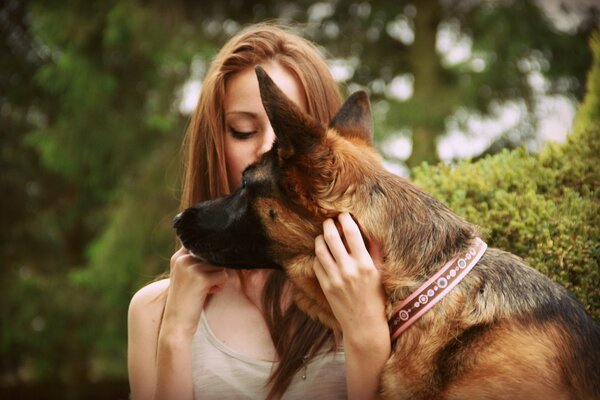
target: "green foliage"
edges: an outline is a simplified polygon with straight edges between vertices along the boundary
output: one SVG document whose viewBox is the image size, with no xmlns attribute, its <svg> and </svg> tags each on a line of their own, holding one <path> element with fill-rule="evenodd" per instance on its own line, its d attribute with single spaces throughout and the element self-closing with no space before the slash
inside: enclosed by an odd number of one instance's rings
<svg viewBox="0 0 600 400">
<path fill-rule="evenodd" d="M 386 104 L 389 112 L 376 115 L 375 125 L 382 136 L 401 129 L 403 135 L 412 136 L 413 151 L 406 162 L 410 168 L 424 161 L 431 163 L 437 162 L 436 139 L 445 132 L 461 110 L 486 116 L 493 113 L 494 108 L 509 103 L 517 103 L 528 110 L 528 115 L 520 121 L 517 128 L 513 128 L 500 140 L 509 142 L 513 147 L 535 135 L 539 121 L 536 112 L 540 96 L 530 83 L 531 73 L 543 74 L 548 93 L 581 99 L 584 77 L 592 60 L 586 42 L 592 25 L 582 24 L 577 32 L 564 32 L 554 28 L 543 12 L 542 2 L 531 0 L 474 2 L 450 2 L 435 0 L 423 0 L 416 2 L 408 0 L 376 1 L 358 4 L 352 0 L 340 0 L 331 15 L 324 18 L 322 24 L 339 26 L 340 34 L 333 34 L 327 29 L 312 29 L 316 42 L 322 44 L 337 58 L 355 58 L 360 61 L 348 85 L 361 85 L 370 89 L 372 99 Z M 445 59 L 437 46 L 444 41 L 445 34 L 470 44 L 471 56 L 450 62 Z M 400 102 L 382 83 L 390 84 L 397 76 L 408 74 L 413 78 L 413 96 Z M 403 38 L 387 33 L 401 22 L 413 27 L 415 35 L 411 38 Z M 475 68 L 474 60 L 481 63 L 479 68 Z"/>
<path fill-rule="evenodd" d="M 600 68 L 597 63 L 600 63 L 600 30 L 598 30 L 591 36 L 590 45 L 594 59 L 594 63 L 588 74 L 587 81 L 587 91 L 585 99 L 578 112 L 577 120 L 575 122 L 574 129 L 577 135 L 582 135 L 581 131 L 587 129 L 595 124 L 600 123 Z M 579 145 L 585 147 L 585 142 Z"/>
<path fill-rule="evenodd" d="M 10 1 L 0 6 L 3 17 L 0 32 L 0 186 L 3 192 L 0 207 L 0 261 L 0 377 L 2 382 L 57 382 L 70 390 L 59 398 L 84 398 L 77 386 L 110 378 L 126 379 L 126 309 L 134 291 L 166 269 L 175 244 L 170 222 L 177 205 L 177 150 L 187 119 L 177 111 L 178 91 L 190 76 L 192 59 L 206 63 L 226 38 L 246 23 L 281 17 L 303 22 L 304 33 L 326 48 L 333 57 L 360 61 L 348 83 L 370 87 L 375 102 L 379 140 L 405 124 L 426 124 L 432 139 L 442 130 L 444 116 L 460 106 L 484 113 L 489 103 L 530 95 L 517 61 L 532 54 L 552 85 L 566 77 L 569 82 L 559 93 L 579 97 L 581 72 L 587 68 L 589 55 L 581 38 L 587 31 L 572 35 L 552 31 L 531 2 L 500 2 L 494 7 L 443 2 L 431 24 L 419 22 L 438 1 L 356 2 L 352 0 L 335 1 L 334 13 L 320 21 L 310 20 L 306 8 L 326 6 L 326 2 L 307 1 L 304 8 L 289 0 L 184 2 L 141 2 L 137 0 L 33 0 L 28 2 Z M 478 163 L 418 170 L 419 181 L 467 218 L 482 225 L 492 244 L 513 250 L 568 285 L 597 316 L 598 300 L 592 289 L 598 286 L 597 272 L 587 270 L 598 263 L 598 244 L 589 238 L 598 237 L 598 179 L 593 160 L 598 151 L 598 130 L 591 124 L 600 117 L 598 72 L 590 78 L 590 91 L 567 146 L 553 146 L 533 158 L 523 151 L 502 154 Z M 486 71 L 472 71 L 467 62 L 449 67 L 442 65 L 433 41 L 418 41 L 424 36 L 432 39 L 441 22 L 456 24 L 456 33 L 473 38 L 473 50 L 488 61 Z M 422 95 L 424 83 L 433 94 L 401 104 L 385 97 L 385 87 L 395 76 L 409 72 L 415 74 L 415 91 Z M 402 43 L 387 33 L 389 25 L 401 18 L 428 29 L 425 35 L 417 34 L 413 44 Z M 201 79 L 203 67 L 193 75 Z"/>
<path fill-rule="evenodd" d="M 0 110 L 3 151 L 0 156 L 3 167 L 0 182 L 5 193 L 1 215 L 6 228 L 2 230 L 0 285 L 0 375 L 3 379 L 32 382 L 49 381 L 66 385 L 72 392 L 63 398 L 83 398 L 80 387 L 93 380 L 126 377 L 126 319 L 128 302 L 135 290 L 165 269 L 174 244 L 170 222 L 178 201 L 164 188 L 176 186 L 173 172 L 165 173 L 176 157 L 186 120 L 176 108 L 177 88 L 188 78 L 191 59 L 215 48 L 199 39 L 176 7 L 165 11 L 128 1 L 57 1 L 20 4 L 15 26 L 29 20 L 30 35 L 8 49 L 12 58 L 6 58 L 2 47 L 2 69 L 13 79 L 0 79 Z M 27 54 L 27 45 L 37 50 Z"/>
<path fill-rule="evenodd" d="M 594 317 L 600 321 L 600 206 L 600 102 L 600 31 L 590 41 L 596 59 L 589 76 L 587 96 L 579 111 L 574 128 L 565 145 L 549 145 L 539 154 L 532 156 L 522 149 L 502 152 L 473 163 L 464 161 L 454 165 L 422 166 L 414 170 L 415 182 L 468 220 L 478 225 L 490 245 L 510 251 L 522 257 L 532 266 L 563 285 L 578 297 Z"/>
<path fill-rule="evenodd" d="M 91 344 L 95 362 L 93 373 L 98 376 L 126 376 L 126 346 L 124 333 L 127 329 L 126 320 L 128 304 L 134 293 L 141 287 L 167 271 L 171 254 L 175 251 L 176 244 L 171 225 L 178 206 L 178 199 L 173 190 L 177 179 L 174 159 L 178 154 L 178 138 L 174 138 L 156 150 L 144 161 L 146 168 L 137 168 L 140 172 L 137 180 L 120 189 L 119 194 L 111 206 L 111 219 L 103 231 L 88 249 L 89 265 L 86 269 L 76 270 L 70 276 L 71 281 L 84 288 L 90 297 L 95 299 L 95 317 L 103 321 L 101 325 L 93 325 L 95 341 Z M 155 186 L 158 181 L 160 189 Z"/>
</svg>

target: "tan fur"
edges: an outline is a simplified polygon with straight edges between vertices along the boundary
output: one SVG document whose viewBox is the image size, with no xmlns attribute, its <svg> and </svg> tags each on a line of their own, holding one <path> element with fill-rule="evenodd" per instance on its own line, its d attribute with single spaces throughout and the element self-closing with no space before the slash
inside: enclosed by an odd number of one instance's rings
<svg viewBox="0 0 600 400">
<path fill-rule="evenodd" d="M 559 370 L 560 366 L 555 356 L 561 349 L 557 348 L 555 328 L 549 324 L 533 329 L 508 323 L 499 327 L 490 335 L 489 342 L 476 350 L 473 369 L 462 378 L 455 381 L 445 392 L 448 399 L 510 399 L 521 398 L 546 400 L 551 399 L 570 399 L 567 388 L 563 387 Z"/>
<path fill-rule="evenodd" d="M 308 315 L 339 331 L 339 326 L 313 272 L 315 237 L 322 233 L 322 221 L 341 212 L 349 212 L 357 222 L 365 240 L 379 244 L 384 259 L 380 269 L 389 318 L 393 309 L 448 261 L 467 249 L 478 233 L 477 229 L 407 180 L 387 172 L 370 140 L 370 112 L 366 94 L 353 94 L 332 121 L 328 129 L 311 120 L 279 91 L 265 73 L 257 69 L 263 102 L 277 137 L 275 148 L 244 174 L 245 179 L 262 190 L 247 201 L 261 224 L 255 235 L 265 235 L 267 255 L 274 264 L 283 267 L 293 284 L 295 301 Z M 414 400 L 439 399 L 531 399 L 552 400 L 557 399 L 600 400 L 600 329 L 580 305 L 564 289 L 527 265 L 518 257 L 490 246 L 478 263 L 452 291 L 397 338 L 381 378 L 380 393 L 382 398 Z M 195 254 L 203 254 L 200 241 Z"/>
<path fill-rule="evenodd" d="M 382 267 L 382 283 L 390 301 L 388 309 L 390 313 L 394 303 L 402 299 L 418 286 L 425 276 L 414 271 L 419 265 L 408 265 L 406 254 L 400 254 L 392 237 L 398 233 L 388 229 L 391 216 L 379 210 L 394 211 L 403 215 L 409 214 L 402 206 L 410 208 L 410 216 L 418 235 L 419 223 L 430 218 L 427 208 L 414 203 L 422 201 L 419 197 L 411 198 L 418 191 L 410 184 L 381 170 L 379 156 L 369 148 L 361 148 L 339 137 L 337 132 L 330 130 L 327 135 L 328 145 L 336 149 L 336 159 L 321 161 L 337 171 L 332 181 L 317 190 L 310 199 L 306 194 L 295 199 L 295 205 L 314 218 L 294 212 L 277 197 L 259 198 L 255 205 L 278 254 L 301 254 L 285 260 L 286 271 L 295 286 L 294 298 L 301 309 L 311 316 L 334 328 L 339 328 L 312 269 L 315 236 L 320 232 L 319 222 L 332 214 L 329 210 L 348 211 L 356 218 L 365 236 L 384 245 L 383 252 L 386 256 L 386 263 Z M 464 370 L 451 382 L 440 388 L 439 396 L 446 399 L 551 399 L 569 398 L 568 391 L 562 386 L 555 354 L 562 351 L 556 344 L 561 342 L 559 331 L 551 326 L 529 328 L 520 324 L 512 325 L 508 322 L 494 326 L 472 344 L 471 356 L 465 358 Z M 478 273 L 471 273 L 466 280 L 430 312 L 426 314 L 398 340 L 382 377 L 382 397 L 391 399 L 404 398 L 427 398 L 434 393 L 431 388 L 431 372 L 442 349 L 468 327 L 484 323 L 492 323 L 499 314 L 510 314 L 511 310 L 501 311 L 504 305 L 500 303 L 491 304 L 477 295 L 483 281 Z M 399 203 L 394 209 L 388 206 L 389 196 L 374 198 L 368 186 L 363 184 L 376 178 L 381 186 L 387 182 L 396 186 L 400 182 L 405 184 L 401 191 L 388 194 L 413 200 Z M 306 185 L 306 177 L 294 176 L 299 170 L 290 170 L 285 178 L 301 186 Z M 288 184 L 287 189 L 297 193 L 303 190 Z M 254 179 L 263 179 L 260 171 Z"/>
<path fill-rule="evenodd" d="M 457 230 L 465 228 L 462 221 L 448 210 L 427 197 L 409 182 L 385 171 L 376 152 L 360 140 L 347 140 L 339 136 L 338 130 L 329 129 L 325 137 L 325 145 L 335 156 L 323 159 L 323 151 L 306 155 L 302 165 L 335 172 L 333 176 L 314 175 L 314 180 L 303 169 L 286 168 L 286 196 L 291 196 L 295 204 L 291 209 L 276 198 L 260 199 L 257 203 L 264 224 L 295 288 L 294 297 L 301 310 L 335 329 L 339 328 L 313 272 L 314 237 L 320 233 L 320 222 L 342 211 L 351 213 L 358 222 L 364 237 L 382 244 L 386 260 L 381 269 L 382 281 L 388 300 L 388 312 L 417 287 L 449 258 L 435 259 L 430 255 L 442 252 L 446 242 L 421 242 L 421 249 L 398 246 L 398 236 L 403 235 L 416 241 L 426 228 L 435 229 L 439 236 L 452 238 Z M 445 399 L 571 399 L 570 387 L 562 378 L 557 354 L 566 351 L 558 344 L 568 345 L 558 329 L 552 325 L 530 326 L 517 322 L 495 323 L 499 317 L 510 318 L 514 310 L 494 297 L 479 293 L 486 280 L 476 269 L 458 287 L 402 335 L 395 345 L 382 377 L 381 397 L 392 399 L 428 399 L 433 397 Z M 483 324 L 491 324 L 486 332 L 474 341 L 462 357 L 461 371 L 453 378 L 437 387 L 433 372 L 445 347 L 469 328 Z M 392 230 L 390 224 L 394 220 L 405 220 L 401 232 Z M 431 228 L 432 216 L 436 213 L 452 223 L 441 220 Z M 380 185 L 385 194 L 373 196 L 373 184 Z M 276 222 L 269 218 L 265 210 L 274 210 L 278 217 Z M 477 229 L 466 226 L 472 236 Z M 431 210 L 431 204 L 440 209 Z M 299 215 L 296 208 L 303 210 Z"/>
</svg>

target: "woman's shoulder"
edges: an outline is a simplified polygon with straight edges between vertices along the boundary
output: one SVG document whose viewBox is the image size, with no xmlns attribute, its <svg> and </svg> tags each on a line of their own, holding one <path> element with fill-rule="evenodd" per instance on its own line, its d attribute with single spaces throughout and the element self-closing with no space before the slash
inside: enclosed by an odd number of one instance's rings
<svg viewBox="0 0 600 400">
<path fill-rule="evenodd" d="M 129 310 L 130 317 L 137 314 L 142 314 L 153 319 L 153 318 L 162 314 L 166 300 L 166 295 L 170 281 L 169 279 L 162 279 L 148 284 L 137 291 L 130 301 Z"/>
</svg>

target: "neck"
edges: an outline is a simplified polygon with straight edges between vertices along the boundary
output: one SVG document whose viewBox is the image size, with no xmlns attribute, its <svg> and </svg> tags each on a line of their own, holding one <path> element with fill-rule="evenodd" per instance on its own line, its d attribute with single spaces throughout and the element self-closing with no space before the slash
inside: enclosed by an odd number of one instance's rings
<svg viewBox="0 0 600 400">
<path fill-rule="evenodd" d="M 269 276 L 272 271 L 270 270 L 257 269 L 255 270 L 239 270 L 229 274 L 228 282 L 227 283 L 230 288 L 246 298 L 260 310 L 262 311 L 262 300 L 264 288 Z"/>
<path fill-rule="evenodd" d="M 384 226 L 392 224 L 385 237 L 381 238 L 380 242 L 385 244 L 384 253 L 387 257 L 385 275 L 389 278 L 384 280 L 384 286 L 389 300 L 393 303 L 401 301 L 426 281 L 448 261 L 466 249 L 477 234 L 476 228 L 454 213 L 450 209 L 403 178 L 394 177 L 390 179 L 401 179 L 392 187 L 399 188 L 394 192 L 385 193 L 390 198 L 393 208 L 384 213 Z M 376 225 L 372 232 L 377 235 Z"/>
<path fill-rule="evenodd" d="M 393 341 L 403 332 L 407 329 L 420 317 L 428 311 L 451 291 L 455 286 L 459 284 L 462 280 L 476 264 L 482 256 L 488 246 L 480 238 L 475 238 L 469 246 L 456 257 L 449 261 L 438 271 L 425 282 L 398 305 L 394 307 L 391 317 L 389 318 L 390 334 Z"/>
</svg>

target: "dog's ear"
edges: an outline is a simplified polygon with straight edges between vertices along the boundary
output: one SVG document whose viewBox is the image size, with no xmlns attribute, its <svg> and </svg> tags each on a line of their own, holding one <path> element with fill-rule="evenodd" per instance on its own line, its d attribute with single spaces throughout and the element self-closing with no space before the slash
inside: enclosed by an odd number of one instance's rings
<svg viewBox="0 0 600 400">
<path fill-rule="evenodd" d="M 326 131 L 324 126 L 301 110 L 294 102 L 290 100 L 272 80 L 261 66 L 255 68 L 259 85 L 261 99 L 276 137 L 279 158 L 286 160 L 296 155 L 303 155 L 310 154 L 317 145 L 322 144 L 325 137 Z"/>
<path fill-rule="evenodd" d="M 349 139 L 356 138 L 364 141 L 369 144 L 372 144 L 373 130 L 373 124 L 370 105 L 367 93 L 363 91 L 359 91 L 352 94 L 345 102 L 340 109 L 335 115 L 329 124 L 329 128 L 337 131 L 340 135 Z"/>
</svg>

